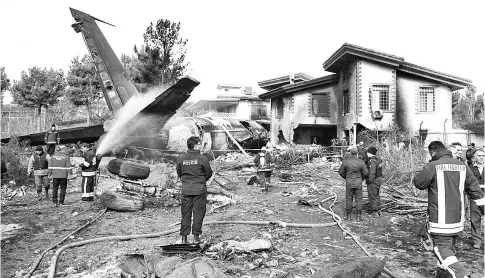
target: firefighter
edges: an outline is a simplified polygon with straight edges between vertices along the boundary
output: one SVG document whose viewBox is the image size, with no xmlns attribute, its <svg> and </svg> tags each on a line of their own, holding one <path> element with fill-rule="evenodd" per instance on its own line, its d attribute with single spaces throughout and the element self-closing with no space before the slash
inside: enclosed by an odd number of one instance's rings
<svg viewBox="0 0 485 278">
<path fill-rule="evenodd" d="M 47 145 L 47 153 L 51 156 L 54 154 L 55 150 L 55 146 L 58 144 L 60 144 L 60 137 L 55 124 L 53 123 L 50 129 L 45 133 L 44 140 Z"/>
<path fill-rule="evenodd" d="M 340 176 L 346 180 L 346 213 L 345 220 L 350 220 L 351 216 L 353 199 L 355 198 L 356 203 L 357 215 L 357 220 L 358 222 L 362 221 L 361 213 L 363 208 L 362 199 L 363 194 L 362 191 L 362 184 L 364 179 L 368 174 L 368 170 L 363 160 L 358 158 L 358 152 L 357 148 L 353 147 L 350 150 L 351 157 L 344 160 L 343 161 L 339 169 Z"/>
<path fill-rule="evenodd" d="M 85 143 L 81 143 L 81 150 L 83 153 L 83 162 L 78 165 L 81 167 L 82 184 L 81 187 L 82 197 L 82 201 L 94 201 L 94 195 L 95 177 L 99 162 L 97 160 L 95 152 L 92 149 L 89 144 Z"/>
<path fill-rule="evenodd" d="M 50 159 L 50 155 L 43 150 L 42 146 L 36 146 L 34 153 L 30 158 L 28 164 L 28 169 L 27 175 L 30 176 L 33 172 L 34 176 L 34 180 L 37 192 L 37 197 L 39 201 L 42 200 L 42 188 L 46 189 L 45 190 L 45 196 L 47 200 L 49 197 L 49 192 L 50 182 L 48 176 L 48 160 Z"/>
<path fill-rule="evenodd" d="M 368 197 L 370 205 L 370 210 L 371 214 L 376 214 L 374 215 L 381 216 L 380 209 L 380 187 L 382 183 L 382 159 L 377 156 L 377 149 L 374 147 L 369 147 L 367 151 L 368 161 L 368 177 L 366 181 L 367 187 Z"/>
<path fill-rule="evenodd" d="M 181 208 L 181 229 L 180 231 L 182 243 L 187 243 L 187 237 L 191 231 L 194 236 L 194 242 L 200 242 L 200 236 L 202 232 L 202 226 L 206 211 L 207 193 L 206 183 L 211 177 L 213 172 L 210 166 L 208 158 L 200 154 L 201 141 L 198 137 L 192 136 L 187 141 L 188 150 L 186 154 L 182 154 L 177 160 L 176 168 L 178 177 L 182 180 L 182 184 L 181 199 L 182 203 Z M 191 228 L 191 220 L 193 214 L 193 222 Z"/>
<path fill-rule="evenodd" d="M 52 200 L 56 207 L 60 205 L 64 205 L 65 195 L 66 193 L 68 176 L 72 174 L 72 169 L 73 167 L 70 161 L 70 158 L 67 154 L 68 150 L 64 145 L 60 145 L 58 151 L 53 155 L 49 161 L 49 167 L 48 172 L 49 176 L 53 179 L 53 191 Z M 60 187 L 60 195 L 58 199 L 58 191 Z"/>
<path fill-rule="evenodd" d="M 455 255 L 455 243 L 458 234 L 463 231 L 464 225 L 464 195 L 466 192 L 482 213 L 485 202 L 484 193 L 480 188 L 477 180 L 474 176 L 472 170 L 464 163 L 453 158 L 450 151 L 439 141 L 432 141 L 428 147 L 432 159 L 414 178 L 413 182 L 416 187 L 421 190 L 428 189 L 428 230 L 434 245 L 434 253 L 438 260 L 438 274 L 447 272 L 453 276 L 458 278 L 469 277 L 470 273 L 465 268 L 458 260 Z"/>
<path fill-rule="evenodd" d="M 272 165 L 274 165 L 275 161 L 274 157 L 267 151 L 266 147 L 262 146 L 260 154 L 259 152 L 254 159 L 254 162 L 257 168 L 257 172 L 258 178 L 263 191 L 268 191 L 271 180 L 272 169 Z"/>
<path fill-rule="evenodd" d="M 481 235 L 481 222 L 483 214 L 477 206 L 475 202 L 471 201 L 470 204 L 470 210 L 471 232 L 473 240 L 473 248 L 480 249 L 483 241 L 483 237 Z M 485 176 L 484 172 L 485 160 L 485 153 L 484 149 L 477 148 L 473 156 L 474 163 L 471 168 L 474 175 L 477 179 L 479 183 L 480 188 L 485 192 Z"/>
</svg>

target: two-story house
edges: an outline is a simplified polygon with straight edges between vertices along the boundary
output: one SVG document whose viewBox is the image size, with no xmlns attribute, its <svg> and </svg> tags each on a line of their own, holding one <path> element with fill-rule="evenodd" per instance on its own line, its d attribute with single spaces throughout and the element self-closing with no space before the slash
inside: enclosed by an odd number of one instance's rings
<svg viewBox="0 0 485 278">
<path fill-rule="evenodd" d="M 270 101 L 260 99 L 252 89 L 252 87 L 238 85 L 220 84 L 217 88 L 218 90 L 216 98 L 212 99 L 206 99 L 200 100 L 189 106 L 186 109 L 194 112 L 194 116 L 200 116 L 223 117 L 241 120 L 269 120 L 269 107 Z"/>
<path fill-rule="evenodd" d="M 323 63 L 323 69 L 334 74 L 276 87 L 268 80 L 258 82 L 258 86 L 269 91 L 259 95 L 260 99 L 271 99 L 271 139 L 275 142 L 293 142 L 299 144 L 309 144 L 315 142 L 322 145 L 330 145 L 333 138 L 350 138 L 351 143 L 355 143 L 355 134 L 364 128 L 382 131 L 395 124 L 405 131 L 417 132 L 421 128 L 433 132 L 452 131 L 452 92 L 466 87 L 472 81 L 406 62 L 404 58 L 346 43 Z"/>
</svg>

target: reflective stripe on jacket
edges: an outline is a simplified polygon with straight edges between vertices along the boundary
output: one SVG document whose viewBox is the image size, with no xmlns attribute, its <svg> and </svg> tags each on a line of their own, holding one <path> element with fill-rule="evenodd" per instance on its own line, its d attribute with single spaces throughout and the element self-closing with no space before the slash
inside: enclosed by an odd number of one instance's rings
<svg viewBox="0 0 485 278">
<path fill-rule="evenodd" d="M 474 176 L 472 170 L 464 163 L 452 158 L 451 152 L 447 150 L 443 150 L 437 154 L 431 162 L 425 165 L 425 168 L 416 175 L 413 180 L 414 184 L 420 190 L 428 189 L 428 209 L 430 233 L 446 235 L 455 235 L 462 231 L 464 226 L 465 212 L 464 197 L 465 193 L 480 206 L 485 204 L 484 192 L 480 189 L 477 179 Z"/>
<path fill-rule="evenodd" d="M 66 154 L 62 152 L 58 152 L 53 155 L 49 161 L 49 169 L 48 171 L 51 176 L 52 174 L 52 178 L 66 178 L 69 176 L 68 175 L 72 174 L 72 169 L 73 167 L 70 161 L 70 157 Z"/>
<path fill-rule="evenodd" d="M 48 144 L 58 144 L 58 143 L 60 139 L 58 131 L 56 131 L 48 130 L 45 135 L 44 138 L 45 143 Z"/>
</svg>

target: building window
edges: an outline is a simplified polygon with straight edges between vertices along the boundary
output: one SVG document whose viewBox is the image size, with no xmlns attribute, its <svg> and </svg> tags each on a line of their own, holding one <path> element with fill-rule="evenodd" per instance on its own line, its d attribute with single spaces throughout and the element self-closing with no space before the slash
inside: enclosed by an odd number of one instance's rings
<svg viewBox="0 0 485 278">
<path fill-rule="evenodd" d="M 390 111 L 390 104 L 389 89 L 389 85 L 373 85 L 372 88 L 372 110 L 375 110 Z"/>
<path fill-rule="evenodd" d="M 283 118 L 284 110 L 284 103 L 282 99 L 278 99 L 276 102 L 276 118 Z"/>
<path fill-rule="evenodd" d="M 326 93 L 312 93 L 311 96 L 311 110 L 310 112 L 311 116 L 324 117 L 329 117 L 330 115 L 330 106 L 329 93 L 325 92 Z"/>
<path fill-rule="evenodd" d="M 350 99 L 349 90 L 344 90 L 343 93 L 342 98 L 343 110 L 343 114 L 344 116 L 348 114 L 350 114 Z"/>
<path fill-rule="evenodd" d="M 263 119 L 267 119 L 267 109 L 266 105 L 262 104 L 253 104 L 252 107 L 251 119 L 254 120 Z"/>
<path fill-rule="evenodd" d="M 434 112 L 435 110 L 435 96 L 434 87 L 428 86 L 419 87 L 418 112 Z"/>
</svg>

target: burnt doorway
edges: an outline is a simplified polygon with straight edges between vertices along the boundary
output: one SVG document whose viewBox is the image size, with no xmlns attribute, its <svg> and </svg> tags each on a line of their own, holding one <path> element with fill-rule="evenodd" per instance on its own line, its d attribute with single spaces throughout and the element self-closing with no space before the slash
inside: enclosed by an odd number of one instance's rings
<svg viewBox="0 0 485 278">
<path fill-rule="evenodd" d="M 294 138 L 293 142 L 296 144 L 303 144 L 308 145 L 313 143 L 318 145 L 327 146 L 331 146 L 331 139 L 338 137 L 337 130 L 337 125 L 300 125 L 294 130 Z"/>
</svg>

